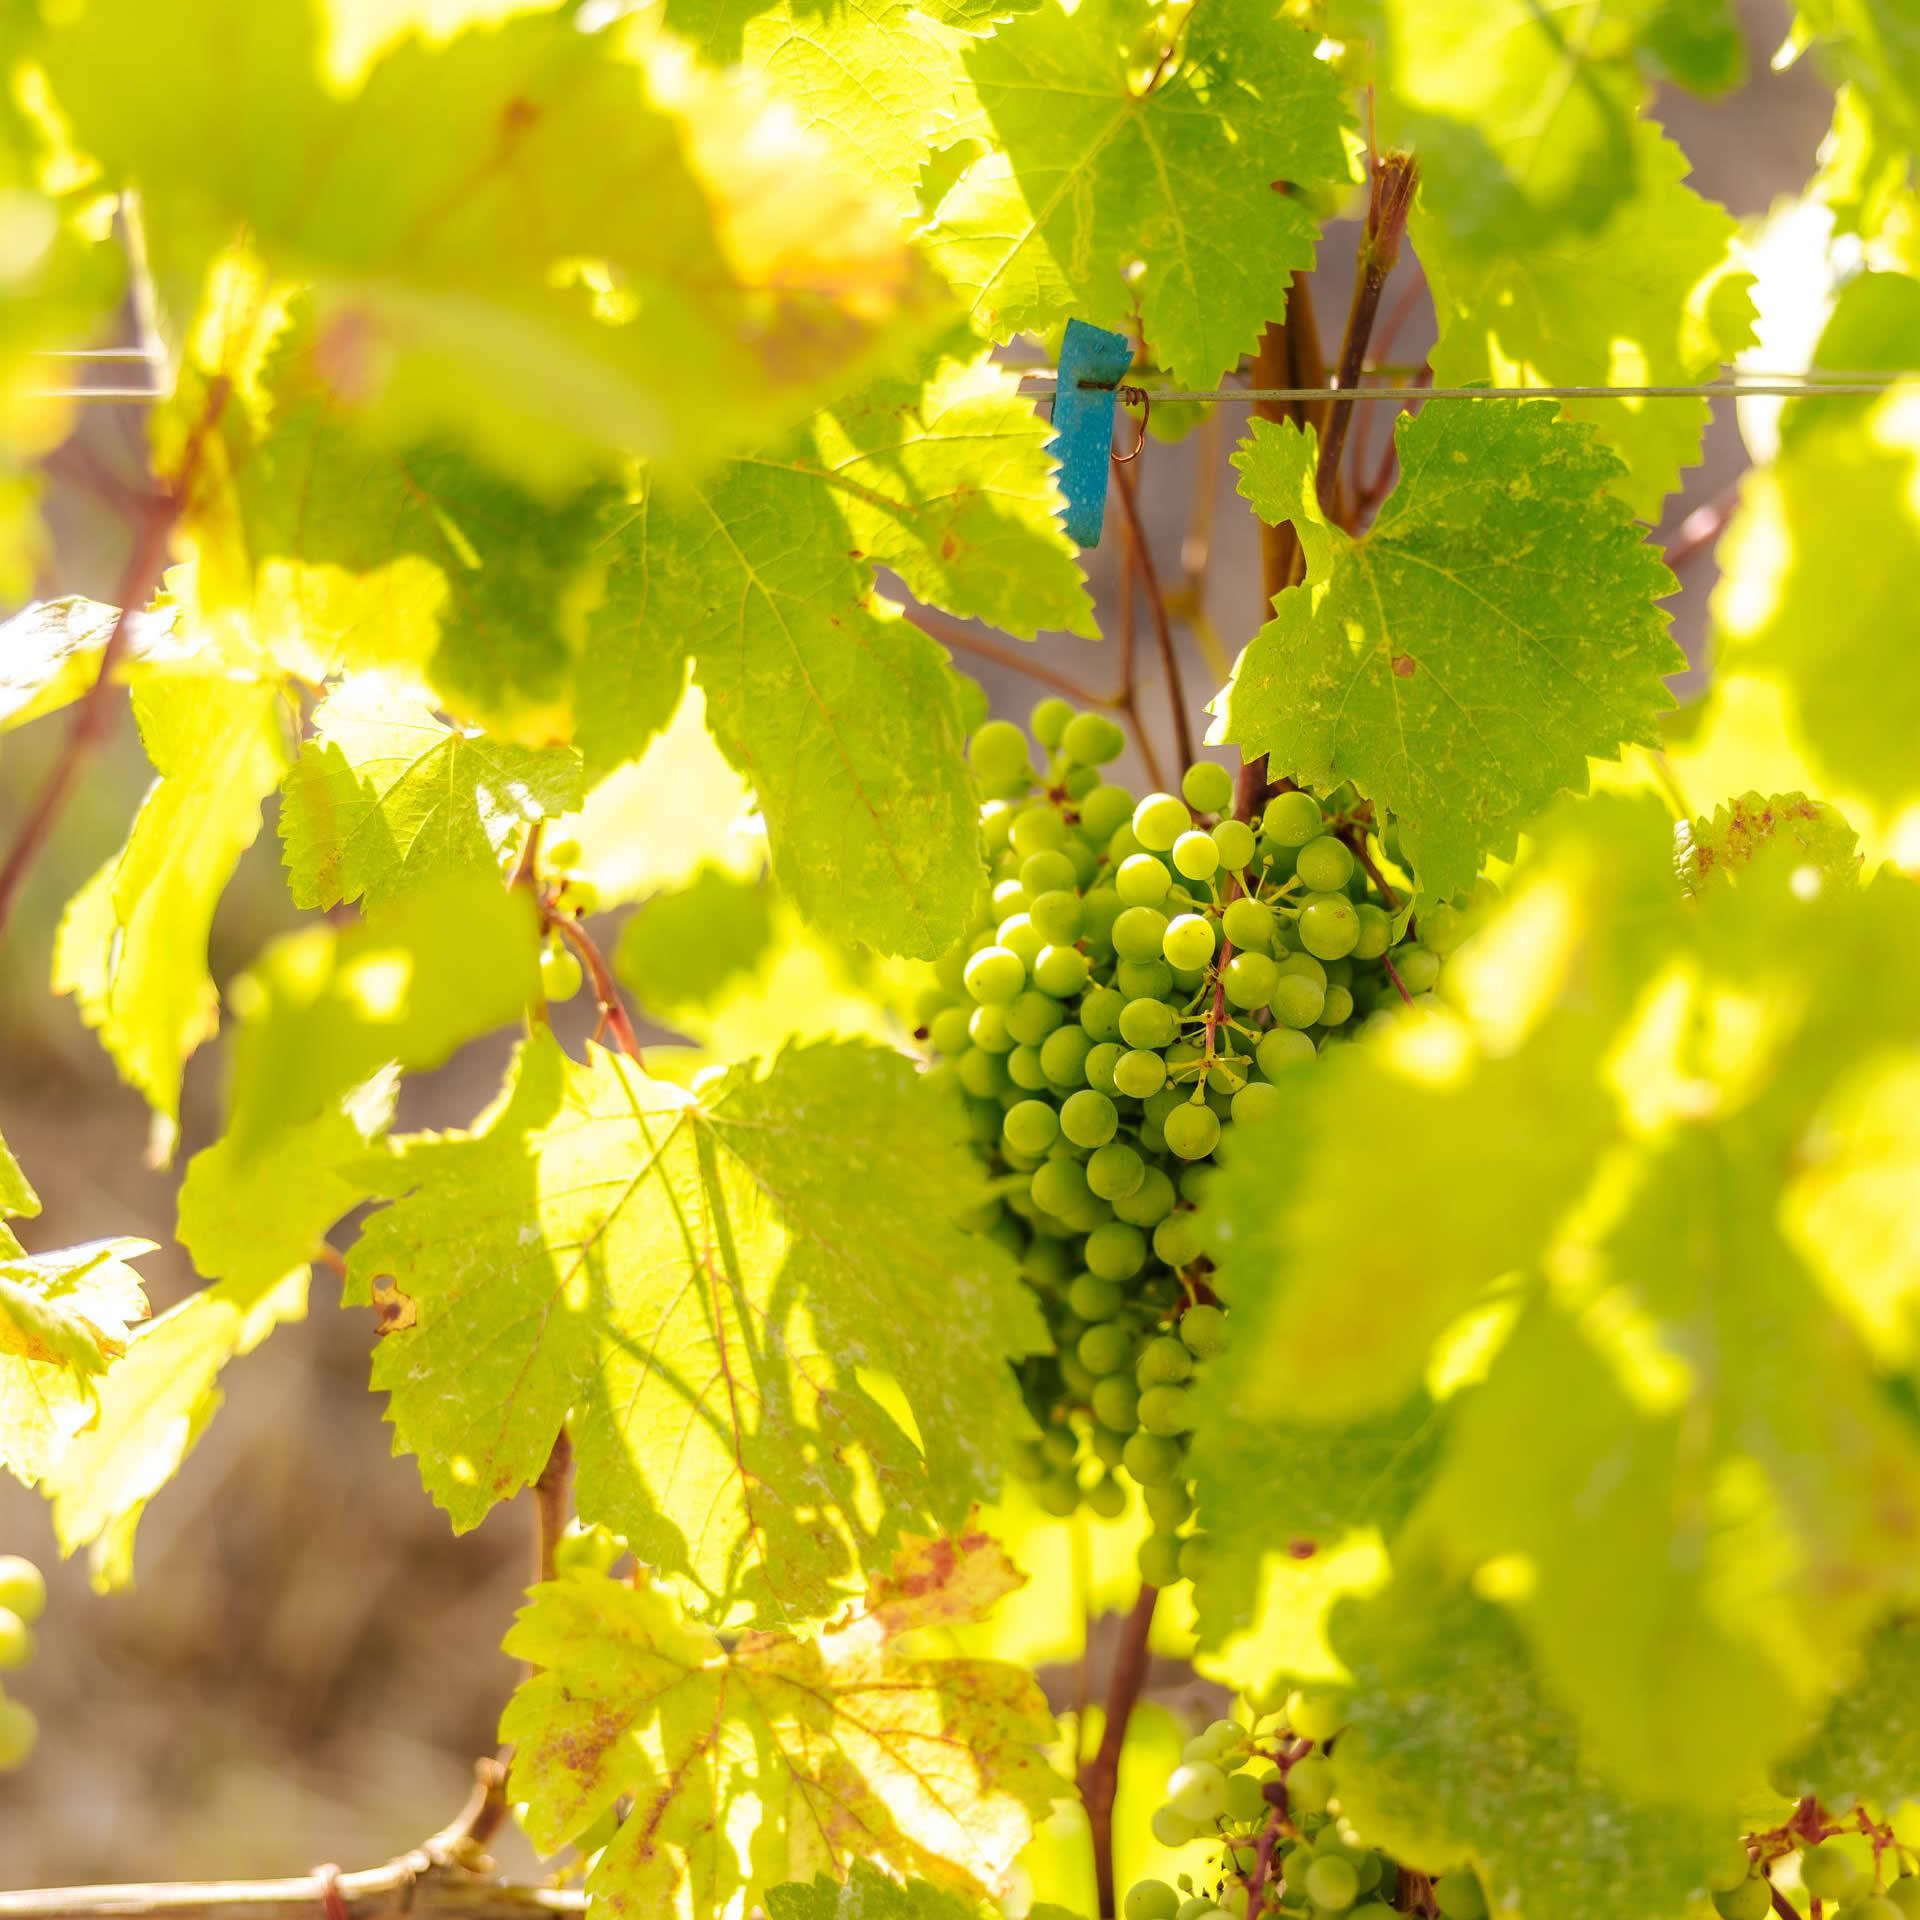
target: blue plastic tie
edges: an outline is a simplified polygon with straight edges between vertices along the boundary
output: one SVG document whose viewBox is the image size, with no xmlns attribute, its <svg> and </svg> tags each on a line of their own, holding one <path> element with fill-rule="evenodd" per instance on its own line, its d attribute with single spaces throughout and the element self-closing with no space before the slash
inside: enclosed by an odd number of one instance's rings
<svg viewBox="0 0 1920 1920">
<path fill-rule="evenodd" d="M 1131 364 L 1134 349 L 1127 337 L 1072 318 L 1067 323 L 1061 350 L 1052 418 L 1056 433 L 1049 447 L 1060 463 L 1060 483 L 1067 502 L 1063 523 L 1070 538 L 1083 547 L 1097 547 L 1102 533 L 1116 408 L 1116 389 Z"/>
</svg>

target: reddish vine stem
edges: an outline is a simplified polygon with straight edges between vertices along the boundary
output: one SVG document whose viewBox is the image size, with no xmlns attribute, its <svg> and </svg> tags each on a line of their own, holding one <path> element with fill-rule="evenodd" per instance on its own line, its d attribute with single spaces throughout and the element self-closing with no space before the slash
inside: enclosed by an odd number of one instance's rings
<svg viewBox="0 0 1920 1920">
<path fill-rule="evenodd" d="M 961 624 L 924 609 L 914 608 L 904 611 L 908 622 L 947 648 L 982 658 L 1027 676 L 1089 706 L 1115 708 L 1123 704 L 1118 696 L 1099 692 L 1020 650 L 972 633 Z"/>
<path fill-rule="evenodd" d="M 543 917 L 550 928 L 558 933 L 580 961 L 592 986 L 605 1028 L 622 1052 L 637 1063 L 643 1063 L 641 1047 L 617 986 L 596 943 L 573 916 L 543 903 Z"/>
<path fill-rule="evenodd" d="M 1131 477 L 1123 467 L 1113 469 L 1115 491 L 1121 504 L 1130 551 L 1146 593 L 1168 693 L 1180 768 L 1192 765 L 1195 757 L 1191 726 L 1169 616 L 1140 515 Z"/>
<path fill-rule="evenodd" d="M 1418 181 L 1418 164 L 1410 154 L 1390 153 L 1375 161 L 1371 169 L 1370 198 L 1336 382 L 1338 390 L 1349 391 L 1359 385 L 1383 289 L 1395 266 Z M 1354 410 L 1352 399 L 1334 399 L 1320 447 L 1316 472 L 1316 489 L 1324 512 L 1338 499 L 1340 466 Z"/>
<path fill-rule="evenodd" d="M 1272 1858 L 1279 1836 L 1281 1816 L 1277 1808 L 1265 1825 L 1257 1843 L 1255 1863 L 1247 1882 L 1248 1894 L 1246 1920 L 1258 1920 L 1265 1886 L 1271 1871 Z"/>
<path fill-rule="evenodd" d="M 1402 290 L 1378 331 L 1377 351 L 1370 350 L 1370 356 L 1376 363 L 1388 357 L 1425 283 L 1424 270 L 1417 269 Z M 1365 479 L 1366 457 L 1374 410 L 1370 407 L 1360 414 L 1348 465 L 1350 482 L 1356 499 L 1356 519 L 1365 512 L 1368 501 L 1368 485 Z"/>
<path fill-rule="evenodd" d="M 564 1425 L 559 1430 L 546 1463 L 533 1487 L 536 1520 L 534 1561 L 536 1581 L 547 1582 L 556 1578 L 556 1549 L 570 1518 L 573 1469 L 573 1451 L 569 1434 Z"/>
<path fill-rule="evenodd" d="M 211 380 L 202 410 L 184 449 L 178 473 L 169 491 L 144 507 L 134 547 L 117 587 L 119 610 L 102 652 L 95 679 L 77 706 L 63 746 L 0 869 L 0 931 L 4 929 L 27 874 L 48 839 L 82 763 L 104 741 L 110 725 L 109 699 L 115 674 L 131 638 L 133 622 L 158 591 L 165 570 L 173 529 L 190 495 L 209 434 L 216 425 L 231 386 L 224 375 Z"/>
<path fill-rule="evenodd" d="M 1112 1920 L 1117 1911 L 1112 1839 L 1112 1820 L 1120 1760 L 1130 1716 L 1138 1700 L 1147 1673 L 1149 1636 L 1159 1590 L 1144 1583 L 1123 1627 L 1109 1683 L 1101 1741 L 1093 1757 L 1081 1768 L 1078 1784 L 1089 1819 L 1094 1856 L 1098 1912 L 1102 1920 Z"/>
<path fill-rule="evenodd" d="M 1666 565 L 1675 572 L 1717 541 L 1731 519 L 1739 498 L 1739 487 L 1736 483 L 1685 516 L 1664 556 Z"/>
</svg>

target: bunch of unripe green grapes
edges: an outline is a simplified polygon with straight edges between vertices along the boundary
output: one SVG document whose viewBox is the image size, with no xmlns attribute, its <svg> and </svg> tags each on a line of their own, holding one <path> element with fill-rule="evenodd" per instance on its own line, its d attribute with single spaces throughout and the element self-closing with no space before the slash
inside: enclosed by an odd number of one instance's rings
<svg viewBox="0 0 1920 1920">
<path fill-rule="evenodd" d="M 1153 1835 L 1165 1847 L 1180 1847 L 1201 1839 L 1218 1845 L 1218 1857 L 1195 1885 L 1195 1875 L 1137 1881 L 1123 1901 L 1124 1920 L 1244 1920 L 1249 1911 L 1297 1920 L 1379 1920 L 1389 1912 L 1437 1912 L 1448 1920 L 1485 1920 L 1487 1908 L 1480 1882 L 1465 1868 L 1431 1880 L 1404 1871 L 1390 1856 L 1370 1847 L 1340 1814 L 1336 1762 L 1328 1747 L 1341 1723 L 1340 1698 L 1331 1692 L 1294 1692 L 1279 1715 L 1256 1718 L 1250 1728 L 1228 1718 L 1216 1721 L 1187 1743 L 1152 1820 Z"/>
<path fill-rule="evenodd" d="M 44 1608 L 46 1593 L 44 1578 L 33 1563 L 17 1555 L 0 1556 L 0 1672 L 12 1671 L 26 1664 L 34 1649 L 33 1627 Z M 0 1691 L 0 1773 L 23 1766 L 36 1744 L 39 1725 L 30 1708 Z"/>
<path fill-rule="evenodd" d="M 1142 1487 L 1154 1530 L 1140 1548 L 1141 1576 L 1155 1587 L 1200 1575 L 1206 1539 L 1191 1530 L 1184 1448 L 1205 1365 L 1225 1349 L 1227 1317 L 1212 1293 L 1195 1209 L 1213 1161 L 1230 1151 L 1236 1126 L 1287 1109 L 1290 1076 L 1383 1009 L 1429 994 L 1468 921 L 1459 907 L 1434 906 L 1412 939 L 1354 852 L 1367 842 L 1346 790 L 1324 801 L 1294 789 L 1271 798 L 1256 823 L 1233 815 L 1233 776 L 1211 761 L 1187 768 L 1178 794 L 1135 795 L 1101 775 L 1125 743 L 1113 720 L 1048 698 L 1031 715 L 1043 766 L 1012 722 L 988 720 L 969 741 L 991 871 L 969 933 L 941 959 L 920 1016 L 936 1076 L 958 1087 L 994 1179 L 995 1200 L 976 1223 L 1015 1253 L 1047 1312 L 1055 1350 L 1026 1364 L 1022 1385 L 1043 1437 L 1019 1463 L 1049 1513 L 1117 1516 L 1126 1505 L 1122 1471 Z"/>
<path fill-rule="evenodd" d="M 1776 1790 L 1795 1803 L 1788 1818 L 1775 1827 L 1731 1844 L 1707 1876 L 1714 1907 L 1724 1920 L 1759 1920 L 1776 1911 L 1776 1895 L 1790 1907 L 1822 1915 L 1824 1920 L 1920 1920 L 1920 1852 L 1900 1839 L 1886 1820 L 1874 1818 L 1852 1798 L 1819 1800 L 1788 1778 L 1775 1779 Z"/>
</svg>

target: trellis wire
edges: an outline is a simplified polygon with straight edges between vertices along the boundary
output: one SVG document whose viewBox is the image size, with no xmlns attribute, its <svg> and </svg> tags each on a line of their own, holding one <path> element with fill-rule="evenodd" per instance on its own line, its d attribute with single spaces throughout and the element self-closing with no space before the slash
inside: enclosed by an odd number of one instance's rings
<svg viewBox="0 0 1920 1920">
<path fill-rule="evenodd" d="M 1902 381 L 1920 379 L 1920 368 L 1876 373 L 1735 376 L 1709 382 L 1644 385 L 1421 386 L 1410 383 L 1390 386 L 1180 389 L 1124 383 L 1118 390 L 1124 400 L 1143 393 L 1153 403 L 1316 402 L 1337 398 L 1344 402 L 1445 399 L 1621 399 L 1785 397 L 1801 398 L 1819 395 L 1874 395 L 1884 393 Z M 1058 392 L 1057 380 L 1022 378 L 1021 397 L 1047 398 Z"/>
</svg>

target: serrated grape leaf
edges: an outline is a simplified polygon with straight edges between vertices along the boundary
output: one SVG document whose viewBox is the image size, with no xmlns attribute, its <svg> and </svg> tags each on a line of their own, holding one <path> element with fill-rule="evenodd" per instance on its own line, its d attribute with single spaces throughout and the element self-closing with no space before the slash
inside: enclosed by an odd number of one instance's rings
<svg viewBox="0 0 1920 1920">
<path fill-rule="evenodd" d="M 1007 1362 L 1044 1336 L 1004 1254 L 950 1224 L 977 1201 L 981 1180 L 944 1102 L 899 1055 L 850 1044 L 787 1050 L 762 1079 L 737 1069 L 697 1099 L 596 1048 L 580 1067 L 539 1034 L 523 1050 L 508 1095 L 477 1133 L 406 1140 L 373 1179 L 396 1203 L 372 1217 L 350 1257 L 350 1295 L 364 1301 L 383 1277 L 414 1304 L 414 1322 L 381 1343 L 373 1383 L 388 1392 L 397 1448 L 416 1453 L 427 1489 L 463 1530 L 540 1473 L 563 1420 L 572 1420 L 580 1513 L 628 1536 L 637 1554 L 717 1614 L 782 1619 L 824 1612 L 856 1563 L 925 1511 L 950 1524 L 995 1486 L 1006 1435 L 1025 1422 Z M 905 1434 L 857 1378 L 861 1368 L 893 1377 L 913 1414 L 918 1437 Z"/>
<path fill-rule="evenodd" d="M 1333 1642 L 1354 1676 L 1348 1726 L 1341 1736 L 1337 1762 L 1342 1812 L 1371 1843 L 1429 1874 L 1470 1862 L 1479 1871 L 1492 1911 L 1580 1920 L 1678 1912 L 1704 1893 L 1704 1869 L 1737 1823 L 1616 1795 L 1583 1766 L 1577 1727 L 1535 1675 L 1523 1640 L 1497 1607 L 1415 1565 L 1378 1596 L 1343 1601 L 1333 1618 Z"/>
<path fill-rule="evenodd" d="M 1731 0 L 1668 0 L 1647 22 L 1641 33 L 1641 45 L 1676 83 L 1704 96 L 1720 96 L 1745 84 L 1748 71 L 1747 50 L 1741 22 Z"/>
<path fill-rule="evenodd" d="M 536 907 L 524 889 L 509 891 L 490 876 L 455 874 L 370 911 L 358 927 L 309 927 L 274 941 L 229 992 L 237 1023 L 228 1135 L 234 1171 L 290 1132 L 322 1118 L 387 1065 L 416 1070 L 439 1065 L 463 1045 L 519 1017 L 537 994 L 539 934 Z"/>
<path fill-rule="evenodd" d="M 1904 0 L 1798 0 L 1797 9 L 1801 30 L 1813 37 L 1821 62 L 1836 79 L 1855 89 L 1890 143 L 1910 153 L 1920 147 L 1920 30 Z"/>
<path fill-rule="evenodd" d="M 217 901 L 259 828 L 262 802 L 279 784 L 291 760 L 285 696 L 275 683 L 222 676 L 145 672 L 135 683 L 134 706 L 141 737 L 159 777 L 144 799 L 124 845 L 68 904 L 55 942 L 54 991 L 71 994 L 124 1077 L 147 1098 L 169 1144 L 177 1121 L 180 1081 L 186 1059 L 218 1024 L 218 1000 L 207 966 L 208 933 Z"/>
<path fill-rule="evenodd" d="M 810 1882 L 789 1882 L 767 1888 L 763 1900 L 770 1920 L 977 1920 L 978 1907 L 945 1890 L 917 1880 L 904 1884 L 888 1877 L 866 1860 L 854 1859 L 844 1881 L 822 1871 Z"/>
<path fill-rule="evenodd" d="M 617 1916 L 702 1915 L 751 1906 L 769 1886 L 822 1871 L 842 1876 L 856 1859 L 975 1895 L 1003 1894 L 1014 1859 L 1054 1799 L 1068 1790 L 1038 1754 L 1053 1728 L 1043 1695 L 1024 1669 L 997 1661 L 915 1654 L 900 1642 L 918 1625 L 955 1617 L 944 1605 L 952 1580 L 966 1582 L 969 1619 L 1022 1579 L 998 1547 L 977 1533 L 958 1543 L 945 1579 L 926 1583 L 917 1606 L 854 1612 L 810 1638 L 751 1631 L 727 1645 L 680 1615 L 663 1592 L 594 1576 L 538 1586 L 504 1643 L 507 1652 L 544 1669 L 520 1688 L 502 1718 L 501 1737 L 514 1748 L 510 1793 L 528 1803 L 527 1833 L 542 1851 L 553 1852 L 624 1794 L 635 1806 L 587 1880 L 596 1905 Z M 751 1800 L 762 1814 L 755 1827 L 737 1828 L 728 1814 Z M 908 1542 L 906 1555 L 924 1557 L 927 1542 Z"/>
<path fill-rule="evenodd" d="M 0 624 L 0 733 L 19 727 L 78 698 L 96 679 L 99 660 L 120 610 L 76 595 L 35 602 Z M 175 614 L 172 609 L 152 609 L 132 615 L 122 655 L 131 661 L 165 649 L 173 636 Z"/>
<path fill-rule="evenodd" d="M 1444 223 L 1422 208 L 1416 211 L 1409 231 L 1432 290 L 1440 332 L 1430 358 L 1436 385 L 1678 385 L 1707 379 L 1752 341 L 1751 276 L 1730 270 L 1736 227 L 1731 215 L 1686 187 L 1687 157 L 1650 122 L 1638 122 L 1632 135 L 1639 159 L 1635 189 L 1592 231 L 1563 226 L 1534 245 L 1462 249 Z M 1565 416 L 1588 421 L 1627 468 L 1611 487 L 1645 521 L 1657 520 L 1662 500 L 1678 486 L 1682 469 L 1698 462 L 1709 410 L 1706 400 L 1567 400 Z"/>
<path fill-rule="evenodd" d="M 156 1248 L 141 1238 L 105 1240 L 34 1256 L 16 1252 L 12 1236 L 0 1226 L 0 1292 L 0 1464 L 30 1486 L 47 1475 L 70 1436 L 94 1419 L 99 1395 L 125 1348 L 130 1326 L 149 1312 L 140 1277 L 127 1262 Z"/>
<path fill-rule="evenodd" d="M 867 593 L 865 568 L 846 551 L 844 522 L 826 487 L 793 488 L 738 462 L 697 492 L 649 494 L 624 534 L 648 573 L 648 630 L 678 635 L 694 652 L 709 730 L 760 800 L 777 875 L 804 913 L 828 932 L 893 952 L 931 959 L 958 933 L 981 877 L 978 832 L 953 686 L 942 648 Z"/>
<path fill-rule="evenodd" d="M 1827 424 L 1808 418 L 1770 465 L 1751 471 L 1743 483 L 1740 506 L 1718 553 L 1723 574 L 1713 601 L 1716 656 L 1730 673 L 1755 670 L 1777 679 L 1785 691 L 1796 744 L 1827 783 L 1862 796 L 1891 815 L 1920 794 L 1920 759 L 1912 749 L 1920 728 L 1920 688 L 1899 637 L 1920 584 L 1920 383 L 1908 381 L 1873 402 L 1865 418 Z"/>
<path fill-rule="evenodd" d="M 1349 779 L 1395 816 L 1425 895 L 1448 896 L 1470 885 L 1488 854 L 1510 854 L 1519 831 L 1563 789 L 1585 791 L 1588 760 L 1656 739 L 1657 716 L 1672 704 L 1661 677 L 1684 664 L 1655 603 L 1675 583 L 1609 490 L 1621 469 L 1588 427 L 1560 420 L 1550 402 L 1483 401 L 1430 407 L 1396 425 L 1402 476 L 1369 531 L 1356 539 L 1324 519 L 1314 495 L 1315 435 L 1257 419 L 1236 457 L 1241 490 L 1265 521 L 1294 525 L 1307 557 L 1306 581 L 1276 597 L 1273 618 L 1250 642 L 1213 709 L 1220 717 L 1210 737 L 1271 758 L 1273 770 L 1323 791 Z"/>
<path fill-rule="evenodd" d="M 241 227 L 272 271 L 317 282 L 329 383 L 368 425 L 400 444 L 444 432 L 513 472 L 553 485 L 611 450 L 689 464 L 804 412 L 823 387 L 856 374 L 944 306 L 886 197 L 742 75 L 706 76 L 633 22 L 587 33 L 559 6 L 469 29 L 436 46 L 413 36 L 387 47 L 353 86 L 326 84 L 319 5 L 190 0 L 157 11 L 138 0 L 95 0 L 47 36 L 44 57 L 76 142 L 101 160 L 111 185 L 138 184 L 161 274 L 190 296 L 203 264 Z M 236 110 L 230 75 L 248 74 L 247 102 Z"/>
<path fill-rule="evenodd" d="M 1812 872 L 1825 884 L 1850 884 L 1858 881 L 1862 861 L 1853 829 L 1839 811 L 1802 793 L 1768 796 L 1753 792 L 1717 806 L 1712 816 L 1680 824 L 1675 831 L 1675 866 L 1682 890 L 1690 899 L 1710 896 L 1716 888 L 1741 886 L 1748 869 L 1759 863 L 1759 884 Z"/>
<path fill-rule="evenodd" d="M 4 1223 L 8 1218 L 37 1216 L 42 1207 L 38 1197 L 4 1139 L 0 1137 L 0 1253 L 13 1253 L 19 1249 Z"/>
<path fill-rule="evenodd" d="M 1281 187 L 1314 189 L 1348 179 L 1337 83 L 1307 30 L 1279 17 L 1271 0 L 1208 0 L 1167 26 L 1172 51 L 1147 15 L 1124 0 L 1088 0 L 1070 13 L 1051 0 L 968 52 L 965 64 L 979 111 L 961 129 L 987 143 L 941 200 L 929 230 L 932 254 L 994 341 L 1074 315 L 1119 332 L 1140 324 L 1158 362 L 1186 386 L 1211 387 L 1254 345 L 1265 323 L 1283 314 L 1290 274 L 1312 263 L 1316 224 L 1301 199 Z"/>
<path fill-rule="evenodd" d="M 469 869 L 495 875 L 525 827 L 578 806 L 583 796 L 579 755 L 569 748 L 531 749 L 494 741 L 483 734 L 450 726 L 397 691 L 380 675 L 350 677 L 317 706 L 281 800 L 280 828 L 290 889 L 300 907 L 325 907 L 363 898 L 373 905 L 424 879 Z"/>
<path fill-rule="evenodd" d="M 1920 1617 L 1887 1622 L 1865 1645 L 1859 1676 L 1831 1704 L 1809 1747 L 1795 1757 L 1793 1769 L 1830 1805 L 1849 1792 L 1889 1813 L 1920 1798 Z"/>
<path fill-rule="evenodd" d="M 141 1330 L 109 1373 L 101 1392 L 98 1418 L 63 1450 L 45 1478 L 57 1538 L 64 1554 L 88 1545 L 91 1579 L 98 1590 L 109 1591 L 132 1583 L 135 1532 L 148 1503 L 177 1471 L 222 1403 L 217 1377 L 229 1360 L 251 1351 L 280 1323 L 305 1317 L 308 1270 L 302 1265 L 264 1289 L 247 1282 L 226 1283 L 194 1293 Z"/>
</svg>

